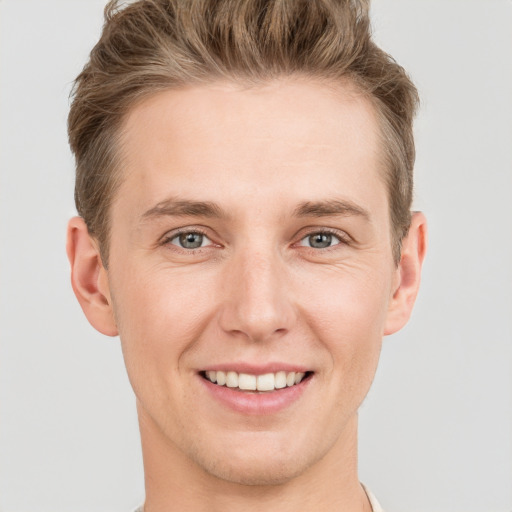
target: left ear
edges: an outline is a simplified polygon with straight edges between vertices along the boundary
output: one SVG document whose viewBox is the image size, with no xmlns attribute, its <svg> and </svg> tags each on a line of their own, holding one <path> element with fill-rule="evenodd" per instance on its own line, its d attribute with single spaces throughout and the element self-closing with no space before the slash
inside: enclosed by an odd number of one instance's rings
<svg viewBox="0 0 512 512">
<path fill-rule="evenodd" d="M 398 283 L 391 299 L 384 331 L 384 335 L 393 334 L 402 328 L 407 322 L 410 316 L 418 293 L 420 282 L 422 266 L 426 251 L 427 243 L 427 225 L 425 216 L 420 212 L 414 212 L 412 218 L 410 228 L 407 235 L 402 242 L 401 258 L 397 270 L 397 279 Z"/>
<path fill-rule="evenodd" d="M 109 287 L 108 274 L 102 263 L 101 257 L 98 245 L 94 238 L 90 235 L 84 220 L 80 217 L 73 217 L 68 223 L 67 246 L 67 252 L 71 267 L 71 281 L 74 292 L 88 320 L 95 329 L 108 336 L 114 336 L 118 334 Z"/>
</svg>

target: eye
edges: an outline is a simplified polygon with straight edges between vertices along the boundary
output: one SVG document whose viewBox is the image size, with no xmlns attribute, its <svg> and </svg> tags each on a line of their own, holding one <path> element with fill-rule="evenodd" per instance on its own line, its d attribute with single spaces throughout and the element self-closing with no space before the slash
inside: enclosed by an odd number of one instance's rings
<svg viewBox="0 0 512 512">
<path fill-rule="evenodd" d="M 300 245 L 317 249 L 322 249 L 337 245 L 343 241 L 337 236 L 328 232 L 316 232 L 318 233 L 313 233 L 305 237 L 300 241 Z"/>
<path fill-rule="evenodd" d="M 207 236 L 199 232 L 192 231 L 190 232 L 184 232 L 177 235 L 170 239 L 169 240 L 170 243 L 178 246 L 185 249 L 195 249 L 207 246 L 212 243 Z"/>
</svg>

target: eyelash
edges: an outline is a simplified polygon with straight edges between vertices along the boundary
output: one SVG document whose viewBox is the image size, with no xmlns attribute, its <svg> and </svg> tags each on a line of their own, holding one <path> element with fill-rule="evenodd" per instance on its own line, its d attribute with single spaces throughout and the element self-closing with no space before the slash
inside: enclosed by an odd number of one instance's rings
<svg viewBox="0 0 512 512">
<path fill-rule="evenodd" d="M 325 253 L 329 251 L 334 251 L 340 249 L 340 246 L 348 246 L 352 240 L 350 236 L 344 232 L 324 227 L 320 228 L 313 228 L 301 237 L 299 241 L 294 244 L 299 246 L 301 250 L 307 251 L 311 254 Z M 302 245 L 302 242 L 311 237 L 316 235 L 328 235 L 334 237 L 338 240 L 338 243 L 322 248 L 317 248 L 306 245 Z"/>
<path fill-rule="evenodd" d="M 189 249 L 181 247 L 177 244 L 173 244 L 172 241 L 182 235 L 194 234 L 201 235 L 211 241 L 210 237 L 208 237 L 206 231 L 196 227 L 190 228 L 191 227 L 178 230 L 173 232 L 169 234 L 164 235 L 159 245 L 164 246 L 170 244 L 175 246 L 179 250 L 183 251 L 187 253 L 194 253 L 206 247 L 200 247 L 193 249 Z"/>
<path fill-rule="evenodd" d="M 213 245 L 213 246 L 222 247 L 218 244 L 215 244 L 208 235 L 205 230 L 194 227 L 193 228 L 189 227 L 165 235 L 162 239 L 159 245 L 164 246 L 170 244 L 176 247 L 177 250 L 180 250 L 186 253 L 196 253 Z M 341 245 L 348 245 L 351 240 L 347 234 L 333 229 L 325 228 L 316 228 L 318 229 L 313 229 L 305 234 L 296 242 L 292 245 L 302 247 L 306 250 L 315 252 L 332 250 Z M 197 234 L 207 238 L 211 243 L 204 247 L 201 246 L 197 248 L 188 248 L 182 247 L 177 244 L 173 244 L 172 241 L 184 234 Z M 324 248 L 316 248 L 300 244 L 306 239 L 316 235 L 327 235 L 335 237 L 339 242 Z"/>
</svg>

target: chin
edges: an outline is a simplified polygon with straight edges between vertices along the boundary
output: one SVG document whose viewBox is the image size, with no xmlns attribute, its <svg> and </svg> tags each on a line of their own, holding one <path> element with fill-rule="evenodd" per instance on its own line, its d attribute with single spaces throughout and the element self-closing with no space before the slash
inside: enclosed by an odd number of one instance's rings
<svg viewBox="0 0 512 512">
<path fill-rule="evenodd" d="M 219 450 L 215 453 L 210 452 L 209 457 L 205 457 L 206 452 L 202 451 L 191 455 L 197 464 L 208 474 L 227 482 L 249 486 L 276 486 L 285 484 L 306 471 L 320 459 L 322 454 L 307 453 L 307 446 L 301 447 L 288 445 L 286 450 L 282 444 L 277 446 L 271 442 L 266 442 L 251 447 L 249 443 L 236 446 L 234 442 L 226 449 Z"/>
<path fill-rule="evenodd" d="M 219 461 L 203 465 L 203 469 L 212 476 L 231 483 L 248 486 L 278 486 L 286 483 L 303 472 L 306 468 L 298 467 L 293 461 L 277 460 L 270 461 L 267 459 L 258 461 Z"/>
</svg>

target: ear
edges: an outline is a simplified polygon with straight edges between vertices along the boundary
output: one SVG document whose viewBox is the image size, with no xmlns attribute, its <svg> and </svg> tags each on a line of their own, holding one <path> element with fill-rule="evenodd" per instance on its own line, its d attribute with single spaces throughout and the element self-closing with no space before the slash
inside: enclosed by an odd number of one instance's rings
<svg viewBox="0 0 512 512">
<path fill-rule="evenodd" d="M 426 251 L 427 243 L 427 225 L 425 216 L 420 212 L 413 213 L 409 232 L 402 242 L 401 258 L 396 272 L 397 278 L 394 292 L 390 302 L 384 333 L 386 335 L 393 334 L 402 328 L 407 322 L 410 316 L 418 293 L 420 282 L 422 266 Z"/>
<path fill-rule="evenodd" d="M 68 222 L 66 250 L 71 266 L 71 281 L 74 292 L 90 324 L 98 331 L 109 336 L 116 336 L 118 332 L 113 312 L 108 280 L 108 274 L 102 263 L 99 249 L 95 240 L 90 235 L 84 220 L 80 217 L 74 217 Z"/>
</svg>

